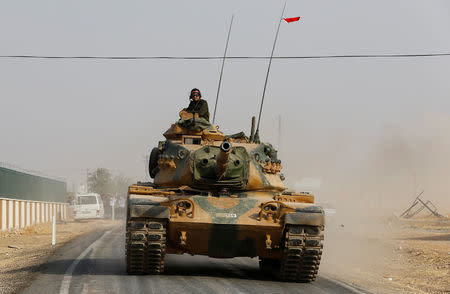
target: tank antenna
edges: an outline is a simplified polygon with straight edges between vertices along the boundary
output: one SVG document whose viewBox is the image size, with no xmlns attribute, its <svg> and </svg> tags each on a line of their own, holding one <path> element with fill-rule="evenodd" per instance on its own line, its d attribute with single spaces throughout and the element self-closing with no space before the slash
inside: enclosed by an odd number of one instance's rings
<svg viewBox="0 0 450 294">
<path fill-rule="evenodd" d="M 226 58 L 227 50 L 229 42 L 230 35 L 234 17 L 234 15 L 232 15 L 232 16 L 229 28 L 226 44 L 225 48 L 224 55 L 222 62 L 220 75 L 219 79 L 218 88 L 217 92 L 215 105 L 214 109 L 213 120 L 213 125 L 215 121 L 216 112 L 218 101 L 220 89 L 222 78 L 225 60 Z"/>
<path fill-rule="evenodd" d="M 271 66 L 273 55 L 275 48 L 281 23 L 282 22 L 285 9 L 287 1 L 285 1 L 282 13 L 279 22 L 276 34 L 274 41 L 272 50 L 266 75 L 265 81 L 262 98 L 261 101 L 259 113 L 257 126 L 254 139 L 255 142 L 259 142 L 259 130 L 260 122 L 263 106 L 265 95 L 267 83 Z"/>
</svg>

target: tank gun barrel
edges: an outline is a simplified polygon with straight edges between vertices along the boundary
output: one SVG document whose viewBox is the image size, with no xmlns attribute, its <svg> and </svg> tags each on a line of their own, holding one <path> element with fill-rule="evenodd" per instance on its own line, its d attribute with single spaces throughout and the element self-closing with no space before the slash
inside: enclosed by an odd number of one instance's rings
<svg viewBox="0 0 450 294">
<path fill-rule="evenodd" d="M 229 157 L 231 149 L 231 143 L 227 141 L 224 141 L 220 146 L 220 153 L 218 154 L 217 161 L 217 173 L 218 179 L 220 179 L 224 176 L 228 166 Z"/>
</svg>

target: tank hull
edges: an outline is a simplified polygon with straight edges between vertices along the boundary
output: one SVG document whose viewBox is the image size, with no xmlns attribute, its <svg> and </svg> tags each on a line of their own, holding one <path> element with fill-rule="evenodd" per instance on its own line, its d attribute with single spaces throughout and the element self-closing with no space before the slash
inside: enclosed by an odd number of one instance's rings
<svg viewBox="0 0 450 294">
<path fill-rule="evenodd" d="M 323 210 L 312 203 L 310 194 L 286 195 L 276 191 L 254 191 L 221 196 L 199 195 L 165 189 L 156 189 L 145 187 L 133 186 L 128 197 L 127 234 L 126 246 L 127 250 L 127 269 L 129 273 L 146 274 L 158 274 L 164 271 L 164 254 L 179 254 L 204 255 L 216 258 L 251 257 L 259 257 L 261 269 L 273 273 L 283 280 L 309 282 L 315 279 L 320 261 L 322 250 L 324 219 Z"/>
</svg>

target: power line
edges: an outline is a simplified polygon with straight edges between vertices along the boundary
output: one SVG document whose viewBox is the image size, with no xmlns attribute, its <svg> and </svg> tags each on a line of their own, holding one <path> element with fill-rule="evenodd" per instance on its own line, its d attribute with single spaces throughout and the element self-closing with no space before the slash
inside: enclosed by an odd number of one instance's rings
<svg viewBox="0 0 450 294">
<path fill-rule="evenodd" d="M 222 60 L 224 56 L 58 56 L 36 55 L 0 55 L 0 59 L 64 59 L 109 60 Z M 354 58 L 404 58 L 427 57 L 431 57 L 450 56 L 450 53 L 431 53 L 427 54 L 364 54 L 342 55 L 323 55 L 301 56 L 273 56 L 272 59 L 331 59 Z M 227 59 L 243 60 L 244 59 L 271 59 L 267 56 L 228 56 Z"/>
</svg>

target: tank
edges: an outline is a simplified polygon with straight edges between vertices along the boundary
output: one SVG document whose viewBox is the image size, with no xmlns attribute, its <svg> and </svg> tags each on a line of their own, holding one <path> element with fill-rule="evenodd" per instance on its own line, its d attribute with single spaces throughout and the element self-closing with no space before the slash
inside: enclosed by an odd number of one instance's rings
<svg viewBox="0 0 450 294">
<path fill-rule="evenodd" d="M 250 137 L 245 136 L 244 132 L 228 136 L 207 121 L 192 114 L 181 111 L 179 120 L 164 133 L 165 140 L 152 150 L 149 159 L 149 173 L 154 182 L 138 183 L 129 187 L 126 228 L 126 265 L 128 274 L 160 274 L 164 272 L 164 259 L 166 254 L 179 254 L 204 255 L 215 258 L 258 257 L 261 270 L 284 281 L 311 282 L 315 280 L 318 272 L 323 247 L 324 213 L 322 208 L 314 204 L 314 196 L 310 193 L 287 191 L 283 183 L 282 164 L 277 157 L 277 152 L 270 143 L 261 143 L 254 133 L 254 117 Z"/>
</svg>

